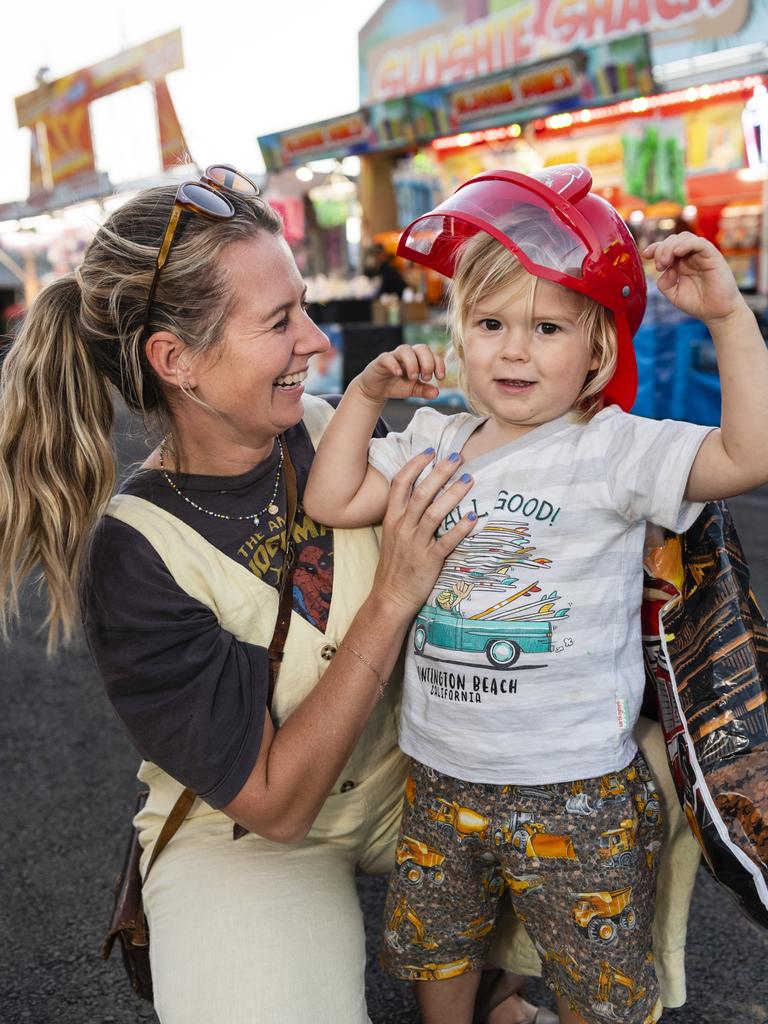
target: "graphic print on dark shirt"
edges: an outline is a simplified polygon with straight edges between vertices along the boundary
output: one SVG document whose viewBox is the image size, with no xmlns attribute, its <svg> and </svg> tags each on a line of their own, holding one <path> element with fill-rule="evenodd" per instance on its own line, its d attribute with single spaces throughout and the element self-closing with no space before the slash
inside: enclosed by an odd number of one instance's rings
<svg viewBox="0 0 768 1024">
<path fill-rule="evenodd" d="M 333 530 L 314 522 L 299 505 L 291 534 L 296 554 L 293 578 L 293 609 L 322 632 L 326 631 L 333 579 Z M 284 494 L 280 493 L 281 514 L 266 518 L 253 528 L 249 536 L 237 551 L 236 560 L 241 562 L 257 577 L 278 588 L 284 559 L 285 537 Z"/>
<path fill-rule="evenodd" d="M 271 454 L 255 470 L 233 477 L 173 474 L 174 482 L 184 495 L 203 508 L 227 517 L 208 516 L 184 500 L 172 489 L 159 471 L 146 471 L 135 474 L 122 488 L 124 492 L 136 494 L 163 508 L 203 535 L 213 545 L 269 585 L 278 588 L 285 555 L 286 503 L 285 481 L 282 474 L 275 499 L 279 511 L 274 515 L 262 514 L 257 525 L 250 519 L 236 520 L 267 504 L 272 494 L 279 463 L 279 450 L 276 445 Z M 293 583 L 294 610 L 322 632 L 326 630 L 333 582 L 334 550 L 332 529 L 315 523 L 302 508 L 301 501 L 313 453 L 305 428 L 301 424 L 287 431 L 286 437 L 296 472 L 299 501 L 292 531 L 292 539 L 296 556 Z"/>
</svg>

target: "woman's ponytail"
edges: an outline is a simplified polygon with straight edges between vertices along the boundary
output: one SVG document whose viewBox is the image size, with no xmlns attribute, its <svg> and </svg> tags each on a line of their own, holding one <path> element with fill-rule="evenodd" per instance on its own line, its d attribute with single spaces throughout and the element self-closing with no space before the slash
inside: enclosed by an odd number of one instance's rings
<svg viewBox="0 0 768 1024">
<path fill-rule="evenodd" d="M 145 357 L 146 333 L 165 330 L 180 338 L 193 357 L 219 344 L 232 298 L 232 286 L 220 259 L 228 246 L 266 233 L 277 237 L 283 232 L 279 216 L 259 198 L 229 193 L 234 216 L 220 220 L 188 216 L 174 239 L 173 257 L 155 282 L 158 253 L 177 196 L 176 184 L 143 191 L 119 207 L 97 231 L 77 272 L 52 283 L 35 300 L 0 372 L 0 633 L 7 638 L 11 622 L 18 618 L 21 581 L 39 564 L 49 592 L 48 652 L 71 637 L 77 614 L 79 578 L 92 526 L 108 505 L 117 472 L 109 437 L 113 423 L 113 387 L 144 421 L 172 429 L 173 403 Z M 146 308 L 153 282 L 157 284 L 150 310 Z"/>
<path fill-rule="evenodd" d="M 114 415 L 110 384 L 96 366 L 80 331 L 80 287 L 74 274 L 47 285 L 34 302 L 20 332 L 8 352 L 0 376 L 0 629 L 7 640 L 10 624 L 19 615 L 19 590 L 23 578 L 39 564 L 48 589 L 49 605 L 47 620 L 49 654 L 61 640 L 70 640 L 77 615 L 79 574 L 90 531 L 111 496 L 115 478 L 115 464 L 110 438 Z"/>
</svg>

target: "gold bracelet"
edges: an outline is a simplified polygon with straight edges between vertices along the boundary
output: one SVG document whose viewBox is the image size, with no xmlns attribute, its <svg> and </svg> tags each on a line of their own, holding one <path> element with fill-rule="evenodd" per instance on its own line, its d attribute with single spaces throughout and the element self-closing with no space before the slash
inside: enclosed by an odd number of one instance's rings
<svg viewBox="0 0 768 1024">
<path fill-rule="evenodd" d="M 345 641 L 341 641 L 338 645 L 338 648 L 342 648 L 348 651 L 354 655 L 367 667 L 375 674 L 378 684 L 379 699 L 383 698 L 386 685 L 388 681 L 381 674 L 369 660 Z"/>
</svg>

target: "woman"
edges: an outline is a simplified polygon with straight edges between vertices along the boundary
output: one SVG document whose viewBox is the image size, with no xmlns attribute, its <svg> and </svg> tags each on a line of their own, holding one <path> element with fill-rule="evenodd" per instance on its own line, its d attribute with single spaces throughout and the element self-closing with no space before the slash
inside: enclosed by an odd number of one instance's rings
<svg viewBox="0 0 768 1024">
<path fill-rule="evenodd" d="M 116 211 L 92 241 L 79 270 L 41 292 L 4 364 L 0 405 L 1 625 L 17 615 L 20 580 L 40 562 L 49 591 L 49 648 L 72 636 L 79 599 L 86 635 L 111 700 L 144 761 L 139 774 L 151 792 L 140 819 L 144 871 L 160 829 L 183 786 L 199 795 L 180 830 L 163 851 L 145 884 L 156 1008 L 163 1024 L 263 1021 L 365 1023 L 364 938 L 353 873 L 389 871 L 405 778 L 394 731 L 398 653 L 412 617 L 428 593 L 447 554 L 473 526 L 468 517 L 439 542 L 434 527 L 468 489 L 460 483 L 439 494 L 456 464 L 439 464 L 422 486 L 410 493 L 430 454 L 415 458 L 395 483 L 380 543 L 373 529 L 331 532 L 305 517 L 299 501 L 317 441 L 333 409 L 302 394 L 308 359 L 329 344 L 304 312 L 304 287 L 274 214 L 248 179 L 227 166 L 216 166 L 195 183 L 143 192 Z M 165 436 L 115 498 L 110 434 L 113 422 L 112 385 L 135 412 L 158 419 Z M 268 654 L 278 611 L 280 585 L 292 568 L 293 615 L 273 695 Z M 293 510 L 293 473 L 298 483 L 299 508 Z M 234 841 L 233 821 L 247 834 Z"/>
</svg>

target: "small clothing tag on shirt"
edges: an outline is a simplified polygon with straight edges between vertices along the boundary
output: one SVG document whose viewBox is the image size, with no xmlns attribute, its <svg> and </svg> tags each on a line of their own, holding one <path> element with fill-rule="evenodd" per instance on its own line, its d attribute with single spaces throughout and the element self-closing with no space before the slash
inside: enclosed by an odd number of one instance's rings
<svg viewBox="0 0 768 1024">
<path fill-rule="evenodd" d="M 628 728 L 628 705 L 626 699 L 620 698 L 616 698 L 616 712 L 618 727 L 623 730 Z"/>
</svg>

